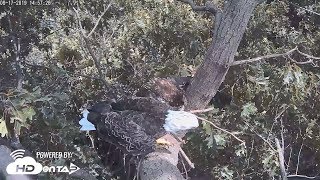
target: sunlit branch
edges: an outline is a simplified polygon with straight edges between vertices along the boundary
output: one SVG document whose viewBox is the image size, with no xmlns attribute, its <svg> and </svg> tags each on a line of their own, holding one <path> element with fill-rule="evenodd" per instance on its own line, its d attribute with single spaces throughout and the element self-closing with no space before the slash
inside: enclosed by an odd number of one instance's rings
<svg viewBox="0 0 320 180">
<path fill-rule="evenodd" d="M 280 169 L 282 178 L 283 180 L 287 180 L 287 174 L 285 169 L 284 160 L 284 151 L 283 146 L 282 148 L 279 141 L 276 137 L 275 140 L 276 143 L 277 149 L 279 160 Z"/>
<path fill-rule="evenodd" d="M 198 110 L 191 110 L 188 112 L 193 113 L 202 113 L 211 111 L 215 109 L 214 107 L 210 107 L 210 108 Z"/>
<path fill-rule="evenodd" d="M 218 129 L 232 136 L 237 140 L 240 142 L 242 143 L 240 144 L 245 144 L 245 142 L 232 133 L 224 129 L 219 127 L 210 121 L 204 118 L 198 116 L 196 117 L 200 120 L 208 123 L 217 129 Z"/>
<path fill-rule="evenodd" d="M 289 2 L 290 4 L 300 9 L 302 9 L 309 12 L 310 13 L 314 14 L 318 16 L 320 16 L 320 13 L 307 9 L 303 7 L 301 7 L 293 3 Z"/>
<path fill-rule="evenodd" d="M 316 57 L 302 52 L 296 47 L 287 52 L 279 54 L 274 54 L 263 56 L 258 57 L 250 59 L 242 60 L 237 61 L 233 62 L 231 66 L 233 66 L 245 64 L 256 62 L 273 58 L 281 57 L 285 57 L 289 59 L 291 61 L 297 64 L 302 64 L 300 65 L 306 64 L 310 64 L 315 67 L 319 67 L 318 66 L 315 62 L 316 59 L 316 61 L 320 60 L 320 57 Z M 291 56 L 294 52 L 296 52 L 301 55 L 308 59 L 310 60 L 304 61 L 298 61 L 294 60 Z"/>
<path fill-rule="evenodd" d="M 107 11 L 111 6 L 111 3 L 109 3 L 109 5 L 105 8 L 104 12 L 100 15 L 96 23 L 95 24 L 95 25 L 87 36 L 90 37 L 95 30 L 101 20 L 101 19 Z"/>
</svg>

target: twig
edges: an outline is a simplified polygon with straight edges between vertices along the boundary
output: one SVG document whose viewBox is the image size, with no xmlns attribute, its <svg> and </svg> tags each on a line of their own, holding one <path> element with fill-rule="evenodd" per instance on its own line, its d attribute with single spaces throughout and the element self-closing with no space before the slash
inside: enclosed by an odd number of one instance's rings
<svg viewBox="0 0 320 180">
<path fill-rule="evenodd" d="M 188 178 L 188 174 L 184 161 L 182 156 L 180 152 L 179 155 L 180 157 L 181 155 L 182 160 L 181 161 L 184 171 L 184 173 L 187 180 Z"/>
<path fill-rule="evenodd" d="M 275 119 L 274 122 L 273 122 L 268 134 L 267 139 L 265 140 L 269 140 L 270 136 L 272 135 L 272 131 L 274 127 L 275 123 L 276 125 Z"/>
<path fill-rule="evenodd" d="M 252 154 L 254 147 L 254 142 L 255 144 L 254 138 L 252 138 L 251 147 L 251 149 L 249 153 L 247 153 L 247 164 L 246 168 L 249 168 L 250 162 L 250 158 Z"/>
<path fill-rule="evenodd" d="M 257 3 L 260 4 L 266 1 L 264 0 L 257 0 Z"/>
<path fill-rule="evenodd" d="M 252 126 L 248 123 L 244 121 L 243 121 L 247 126 L 251 127 L 252 131 L 266 143 L 268 144 L 270 148 L 274 151 L 276 151 L 269 141 L 268 141 L 254 130 L 253 126 Z"/>
<path fill-rule="evenodd" d="M 274 119 L 274 121 L 280 118 L 283 114 L 289 107 L 288 105 L 284 105 L 284 109 L 281 109 L 283 110 L 279 112 L 281 113 L 278 113 Z"/>
<path fill-rule="evenodd" d="M 181 147 L 179 150 L 179 152 L 181 155 L 186 161 L 191 168 L 195 168 L 195 166 L 194 165 L 185 153 Z"/>
<path fill-rule="evenodd" d="M 91 142 L 92 148 L 93 149 L 95 149 L 94 138 L 90 135 L 90 131 L 86 131 L 86 134 L 89 138 Z"/>
<path fill-rule="evenodd" d="M 293 59 L 292 57 L 288 56 L 287 57 L 288 59 L 297 64 L 301 65 L 308 64 L 312 64 L 312 66 L 316 67 L 319 65 L 316 65 L 312 59 L 310 59 L 307 61 L 299 62 Z"/>
<path fill-rule="evenodd" d="M 285 147 L 284 136 L 283 132 L 284 132 L 283 120 L 281 116 L 282 116 L 285 111 L 289 108 L 289 106 L 285 104 L 285 105 L 281 107 L 284 107 L 281 112 L 277 114 L 274 120 L 275 121 L 280 118 L 281 134 L 281 138 L 282 148 L 284 151 Z"/>
<path fill-rule="evenodd" d="M 281 130 L 281 137 L 282 147 L 283 151 L 285 148 L 284 135 L 284 129 L 283 122 L 282 118 L 280 118 Z"/>
<path fill-rule="evenodd" d="M 274 54 L 263 56 L 258 57 L 250 59 L 244 60 L 234 61 L 231 66 L 234 66 L 244 64 L 260 61 L 266 59 L 268 59 L 278 57 L 285 56 L 290 54 L 296 50 L 298 48 L 296 47 L 293 49 L 292 49 L 285 53 L 278 54 Z"/>
<path fill-rule="evenodd" d="M 307 176 L 303 175 L 287 175 L 288 178 L 292 178 L 296 177 L 300 179 L 300 178 L 303 179 L 314 179 L 318 178 L 318 176 L 312 177 Z"/>
<path fill-rule="evenodd" d="M 270 135 L 273 129 L 274 125 L 276 122 L 276 120 L 280 118 L 283 114 L 289 107 L 289 106 L 285 104 L 280 107 L 284 107 L 280 113 L 277 113 L 276 118 L 275 116 L 274 121 L 271 128 L 269 132 L 269 134 L 267 138 L 268 141 L 270 136 Z M 284 144 L 283 131 L 282 119 L 279 121 L 281 121 L 282 133 L 281 131 L 282 135 L 281 133 L 282 137 L 282 144 Z"/>
<path fill-rule="evenodd" d="M 206 11 L 211 13 L 215 15 L 221 11 L 221 10 L 217 8 L 217 6 L 212 3 L 211 4 L 208 0 L 204 6 L 197 6 L 194 2 L 193 0 L 177 0 L 183 2 L 190 5 L 193 10 L 196 11 Z"/>
<path fill-rule="evenodd" d="M 140 174 L 141 168 L 141 164 L 144 158 L 140 158 L 140 160 L 139 161 L 136 169 L 137 169 L 135 177 L 136 175 L 137 179 L 138 180 L 140 180 Z"/>
<path fill-rule="evenodd" d="M 295 175 L 296 174 L 297 176 L 299 167 L 300 161 L 300 157 L 303 145 L 303 143 L 302 143 L 299 150 L 297 162 Z"/>
<path fill-rule="evenodd" d="M 17 75 L 18 81 L 17 85 L 17 89 L 20 90 L 22 89 L 23 75 L 21 67 L 20 54 L 20 43 L 21 39 L 19 38 L 17 38 L 17 42 L 13 44 L 15 44 L 15 49 L 16 63 L 15 67 L 16 65 Z"/>
<path fill-rule="evenodd" d="M 284 163 L 284 153 L 283 149 L 280 144 L 279 140 L 276 137 L 275 140 L 277 148 L 279 159 L 280 168 L 281 174 L 283 180 L 287 180 L 287 175 Z"/>
<path fill-rule="evenodd" d="M 298 49 L 297 48 L 297 52 L 302 55 L 306 57 L 307 58 L 311 59 L 320 60 L 320 57 L 316 57 L 302 52 Z"/>
<path fill-rule="evenodd" d="M 210 124 L 217 129 L 218 129 L 232 136 L 237 140 L 240 142 L 242 143 L 240 144 L 245 144 L 245 142 L 236 136 L 232 133 L 226 130 L 221 128 L 214 124 L 210 121 L 201 117 L 197 116 L 198 119 L 202 121 L 204 121 Z"/>
<path fill-rule="evenodd" d="M 291 158 L 293 149 L 291 146 L 289 156 L 287 164 L 287 169 L 289 169 L 291 161 Z"/>
<path fill-rule="evenodd" d="M 290 2 L 288 3 L 300 9 L 302 9 L 309 12 L 318 16 L 320 16 L 320 13 L 316 12 L 313 11 L 299 6 L 293 3 Z"/>
<path fill-rule="evenodd" d="M 110 4 L 106 7 L 108 8 L 105 8 L 104 12 L 100 15 L 96 23 L 95 24 L 95 25 L 87 36 L 88 37 L 90 37 L 93 33 L 101 20 L 101 19 L 107 11 L 111 6 L 112 3 L 108 3 Z"/>
<path fill-rule="evenodd" d="M 256 135 L 261 138 L 264 142 L 268 144 L 270 148 L 274 151 L 276 151 L 269 141 L 268 141 L 263 137 L 259 134 L 255 132 Z"/>
<path fill-rule="evenodd" d="M 210 108 L 198 110 L 191 110 L 188 112 L 193 113 L 202 113 L 211 111 L 215 109 L 214 107 L 210 107 Z"/>
<path fill-rule="evenodd" d="M 84 34 L 84 31 L 81 24 L 80 17 L 78 11 L 79 10 L 77 10 L 73 7 L 74 12 L 76 13 L 76 17 L 77 17 L 80 29 L 80 33 L 83 38 L 85 42 L 86 48 L 88 49 L 89 53 L 91 56 L 95 64 L 96 69 L 97 68 L 99 76 L 103 82 L 106 87 L 109 87 L 109 85 L 107 81 L 105 80 L 103 75 L 102 70 L 100 63 L 100 59 L 97 58 L 91 46 L 90 42 L 88 38 L 89 37 Z"/>
<path fill-rule="evenodd" d="M 230 65 L 233 66 L 250 63 L 260 61 L 267 59 L 269 59 L 279 57 L 286 57 L 290 60 L 297 64 L 311 64 L 315 67 L 319 66 L 315 64 L 314 61 L 315 60 L 320 60 L 320 57 L 316 57 L 302 52 L 296 47 L 295 48 L 290 50 L 287 52 L 279 54 L 274 54 L 258 57 L 250 59 L 235 61 Z M 300 62 L 293 59 L 290 55 L 292 55 L 293 51 L 294 53 L 295 51 L 299 54 L 309 59 L 310 60 L 306 61 Z"/>
</svg>

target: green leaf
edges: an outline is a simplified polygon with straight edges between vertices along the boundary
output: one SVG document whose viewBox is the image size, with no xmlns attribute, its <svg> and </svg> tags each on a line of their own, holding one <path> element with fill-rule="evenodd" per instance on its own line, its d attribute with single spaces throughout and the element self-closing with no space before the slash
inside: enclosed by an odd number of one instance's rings
<svg viewBox="0 0 320 180">
<path fill-rule="evenodd" d="M 244 157 L 246 155 L 247 151 L 246 150 L 246 146 L 243 144 L 239 145 L 241 146 L 237 146 L 235 152 L 238 157 Z"/>
<path fill-rule="evenodd" d="M 204 130 L 204 131 L 207 136 L 205 140 L 207 141 L 206 145 L 208 148 L 212 148 L 214 143 L 214 139 L 212 129 L 210 125 L 211 124 L 205 123 L 207 122 L 202 122 L 202 126 Z"/>
<path fill-rule="evenodd" d="M 215 141 L 217 145 L 217 146 L 224 147 L 226 146 L 226 136 L 222 134 L 217 135 L 219 134 L 215 135 L 214 136 Z"/>
<path fill-rule="evenodd" d="M 21 110 L 15 111 L 13 111 L 13 115 L 14 115 L 13 119 L 21 121 L 22 123 L 26 123 L 27 119 L 32 120 L 32 118 L 36 113 L 32 107 L 25 107 Z"/>
<path fill-rule="evenodd" d="M 241 117 L 243 118 L 247 118 L 256 113 L 257 112 L 257 108 L 255 107 L 254 103 L 247 103 L 247 104 L 243 106 L 243 109 L 241 113 Z"/>
<path fill-rule="evenodd" d="M 34 115 L 36 114 L 36 113 L 32 107 L 28 107 L 26 108 L 25 108 L 22 110 L 24 118 L 27 120 L 27 119 L 32 120 Z"/>
</svg>

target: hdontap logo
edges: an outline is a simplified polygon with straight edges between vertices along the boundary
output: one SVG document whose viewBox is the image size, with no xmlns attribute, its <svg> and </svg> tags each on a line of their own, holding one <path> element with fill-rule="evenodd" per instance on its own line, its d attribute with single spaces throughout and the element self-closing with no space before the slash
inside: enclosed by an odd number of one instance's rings
<svg viewBox="0 0 320 180">
<path fill-rule="evenodd" d="M 80 169 L 79 167 L 72 163 L 70 163 L 70 167 L 64 166 L 43 166 L 39 163 L 32 157 L 28 156 L 24 156 L 25 150 L 21 149 L 18 149 L 9 154 L 15 161 L 11 163 L 7 166 L 6 170 L 8 174 L 38 174 L 43 171 L 44 172 L 62 172 L 71 174 L 75 172 Z"/>
</svg>

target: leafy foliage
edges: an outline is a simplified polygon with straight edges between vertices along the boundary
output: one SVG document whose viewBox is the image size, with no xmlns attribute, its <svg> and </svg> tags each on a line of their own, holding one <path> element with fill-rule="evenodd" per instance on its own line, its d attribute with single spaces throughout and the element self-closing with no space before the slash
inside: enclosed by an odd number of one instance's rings
<svg viewBox="0 0 320 180">
<path fill-rule="evenodd" d="M 196 67 L 203 61 L 206 49 L 211 41 L 210 32 L 213 22 L 207 13 L 194 13 L 188 5 L 169 0 L 160 1 L 156 0 L 120 0 L 113 3 L 110 8 L 102 17 L 93 34 L 89 37 L 90 46 L 98 57 L 104 77 L 99 77 L 96 65 L 81 36 L 79 23 L 73 9 L 77 8 L 84 33 L 88 35 L 109 3 L 101 1 L 81 1 L 77 4 L 63 2 L 44 7 L 31 6 L 27 8 L 9 7 L 1 6 L 0 47 L 1 56 L 0 67 L 0 137 L 11 137 L 10 129 L 15 128 L 24 146 L 33 151 L 68 151 L 77 152 L 71 161 L 80 163 L 87 167 L 93 175 L 102 179 L 108 177 L 108 169 L 103 166 L 95 151 L 90 150 L 90 142 L 86 135 L 79 131 L 78 121 L 80 117 L 79 109 L 89 100 L 99 100 L 107 97 L 125 93 L 133 94 L 140 89 L 145 88 L 152 77 L 183 76 L 192 75 Z M 187 138 L 188 142 L 186 150 L 199 171 L 210 173 L 217 179 L 271 179 L 279 176 L 279 165 L 275 149 L 274 138 L 283 139 L 285 143 L 285 154 L 289 173 L 295 173 L 297 165 L 299 174 L 312 176 L 318 173 L 316 169 L 319 163 L 319 118 L 320 100 L 319 87 L 320 79 L 319 68 L 309 64 L 299 65 L 283 57 L 231 68 L 220 91 L 233 98 L 231 102 L 219 107 L 214 111 L 203 115 L 216 125 L 229 131 L 246 141 L 246 146 L 242 145 L 228 134 L 212 127 L 208 123 L 202 122 L 202 129 L 190 134 Z M 301 51 L 320 57 L 320 45 L 319 16 L 311 11 L 320 12 L 320 3 L 313 1 L 269 1 L 257 7 L 238 51 L 237 60 L 286 51 L 297 46 Z M 17 79 L 16 72 L 20 67 L 23 73 L 23 89 L 16 89 Z M 21 49 L 21 60 L 17 63 L 14 51 L 19 38 Z M 101 79 L 102 78 L 112 85 L 112 90 L 107 90 Z M 307 60 L 295 54 L 294 57 L 298 62 Z M 62 178 L 60 174 L 56 178 Z"/>
</svg>

